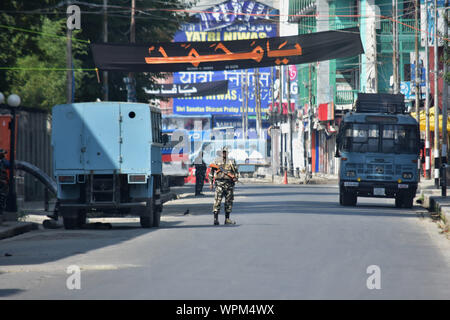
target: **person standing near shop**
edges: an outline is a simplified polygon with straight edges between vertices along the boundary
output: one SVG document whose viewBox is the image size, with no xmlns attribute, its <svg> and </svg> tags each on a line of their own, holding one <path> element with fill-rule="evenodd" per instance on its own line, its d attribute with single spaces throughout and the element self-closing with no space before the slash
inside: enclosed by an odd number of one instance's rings
<svg viewBox="0 0 450 320">
<path fill-rule="evenodd" d="M 207 168 L 206 164 L 203 159 L 203 152 L 202 151 L 196 159 L 194 164 L 195 168 L 195 175 L 196 179 L 195 188 L 195 196 L 203 195 L 202 192 L 204 184 L 204 181 L 206 177 L 206 172 Z"/>
</svg>

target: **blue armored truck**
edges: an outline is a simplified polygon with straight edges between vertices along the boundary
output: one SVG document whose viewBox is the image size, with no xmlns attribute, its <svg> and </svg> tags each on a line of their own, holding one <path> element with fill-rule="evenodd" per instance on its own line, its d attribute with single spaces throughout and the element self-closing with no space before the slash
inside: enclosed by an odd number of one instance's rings
<svg viewBox="0 0 450 320">
<path fill-rule="evenodd" d="M 395 198 L 396 207 L 412 208 L 419 180 L 418 161 L 420 146 L 420 138 L 418 122 L 405 111 L 404 95 L 380 94 L 359 94 L 353 111 L 348 113 L 343 117 L 338 134 L 336 156 L 340 157 L 339 176 L 339 201 L 342 206 L 354 206 L 357 202 L 357 197 L 376 197 Z"/>
<path fill-rule="evenodd" d="M 95 102 L 91 103 L 75 103 L 54 106 L 52 112 L 52 130 L 53 168 L 57 186 L 58 211 L 62 218 L 66 229 L 78 228 L 85 224 L 87 213 L 91 211 L 119 214 L 134 214 L 140 217 L 141 226 L 147 228 L 159 226 L 162 207 L 160 198 L 162 166 L 161 155 L 162 142 L 161 127 L 161 113 L 159 109 L 142 103 L 108 102 Z"/>
</svg>

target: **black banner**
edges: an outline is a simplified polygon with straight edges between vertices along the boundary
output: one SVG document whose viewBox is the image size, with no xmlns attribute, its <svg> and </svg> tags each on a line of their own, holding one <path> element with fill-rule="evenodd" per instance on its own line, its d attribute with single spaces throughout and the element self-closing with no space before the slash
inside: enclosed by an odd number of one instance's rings
<svg viewBox="0 0 450 320">
<path fill-rule="evenodd" d="M 155 85 L 153 89 L 143 89 L 147 94 L 154 95 L 158 97 L 171 98 L 178 98 L 200 96 L 205 96 L 222 94 L 226 94 L 228 89 L 228 80 L 220 80 L 222 81 L 217 81 L 202 83 L 176 84 L 165 84 Z"/>
<path fill-rule="evenodd" d="M 283 65 L 301 64 L 354 56 L 364 53 L 360 37 L 359 27 L 328 31 L 295 36 L 248 40 L 205 42 L 175 42 L 144 44 L 91 44 L 96 67 L 101 70 L 144 72 L 212 71 L 254 68 Z"/>
</svg>

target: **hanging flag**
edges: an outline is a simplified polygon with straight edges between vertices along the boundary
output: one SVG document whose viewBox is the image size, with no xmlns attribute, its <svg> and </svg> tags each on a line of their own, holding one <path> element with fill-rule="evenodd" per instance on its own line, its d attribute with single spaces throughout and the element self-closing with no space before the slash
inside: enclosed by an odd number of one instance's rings
<svg viewBox="0 0 450 320">
<path fill-rule="evenodd" d="M 226 94 L 228 89 L 228 80 L 224 80 L 220 81 L 216 81 L 204 83 L 172 84 L 162 84 L 156 85 L 151 89 L 143 89 L 148 94 L 154 95 L 158 97 L 173 98 L 178 98 L 200 96 L 206 96 L 213 95 Z"/>
<path fill-rule="evenodd" d="M 173 42 L 145 44 L 110 44 L 100 43 L 91 45 L 95 64 L 98 69 L 104 70 L 130 72 L 167 72 L 190 71 L 209 71 L 243 69 L 282 65 L 300 64 L 353 56 L 363 53 L 363 49 L 360 37 L 359 27 L 338 30 L 321 32 L 295 36 L 229 41 L 195 42 Z"/>
</svg>

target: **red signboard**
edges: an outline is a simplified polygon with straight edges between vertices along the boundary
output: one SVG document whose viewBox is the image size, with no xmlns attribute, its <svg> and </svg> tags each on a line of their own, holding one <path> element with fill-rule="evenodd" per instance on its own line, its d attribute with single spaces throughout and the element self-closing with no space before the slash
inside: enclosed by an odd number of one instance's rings
<svg viewBox="0 0 450 320">
<path fill-rule="evenodd" d="M 318 115 L 319 121 L 327 121 L 334 120 L 334 107 L 333 103 L 323 103 L 325 104 L 320 104 L 318 110 Z"/>
<path fill-rule="evenodd" d="M 10 143 L 11 145 L 10 138 L 10 128 L 9 128 L 11 120 L 11 115 L 1 115 L 0 118 L 0 149 L 3 149 L 7 151 L 6 157 L 9 161 L 10 157 Z M 16 119 L 16 147 L 17 145 L 17 117 Z"/>
</svg>

